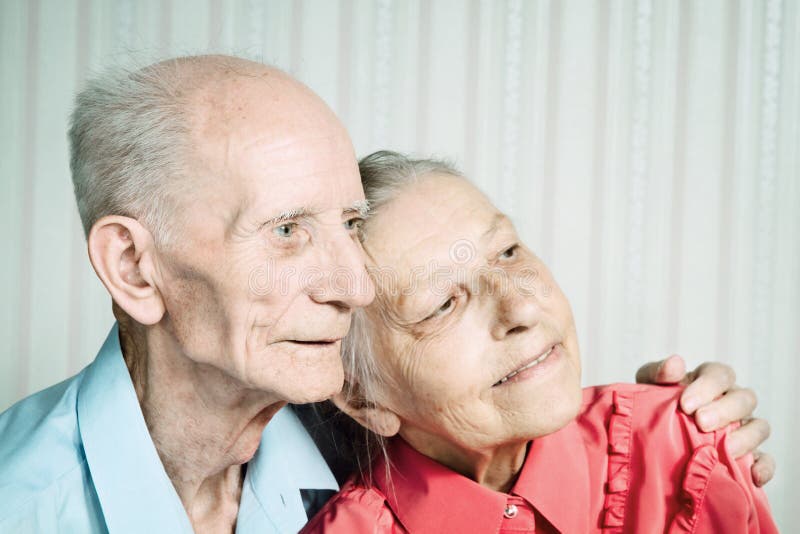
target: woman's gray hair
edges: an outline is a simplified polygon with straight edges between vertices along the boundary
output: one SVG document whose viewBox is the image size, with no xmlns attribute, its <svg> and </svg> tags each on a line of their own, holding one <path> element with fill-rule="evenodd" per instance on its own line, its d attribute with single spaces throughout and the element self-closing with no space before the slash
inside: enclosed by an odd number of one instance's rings
<svg viewBox="0 0 800 534">
<path fill-rule="evenodd" d="M 105 215 L 122 215 L 138 219 L 153 235 L 157 243 L 163 244 L 169 240 L 171 228 L 170 215 L 178 212 L 176 204 L 178 180 L 185 172 L 189 148 L 189 122 L 181 77 L 177 75 L 178 60 L 170 60 L 136 70 L 119 69 L 107 72 L 89 81 L 87 87 L 77 96 L 69 133 L 72 178 L 76 201 L 86 237 L 96 221 Z"/>
<path fill-rule="evenodd" d="M 430 174 L 444 174 L 463 178 L 462 173 L 452 164 L 444 160 L 429 158 L 416 159 L 397 152 L 383 150 L 372 153 L 358 161 L 362 184 L 371 214 L 378 213 L 383 206 L 397 196 L 401 191 Z M 380 373 L 374 353 L 374 346 L 370 330 L 369 319 L 363 310 L 355 311 L 350 331 L 343 342 L 345 370 L 354 383 L 350 387 L 357 386 L 367 401 L 371 402 L 376 398 L 377 388 L 382 387 L 380 380 Z M 362 226 L 361 238 L 365 243 L 369 240 L 369 217 Z"/>
<path fill-rule="evenodd" d="M 431 174 L 444 174 L 463 178 L 463 174 L 453 165 L 443 160 L 435 159 L 415 159 L 393 151 L 378 151 L 358 161 L 362 184 L 372 214 L 379 212 L 381 207 L 393 199 L 404 189 Z M 387 324 L 375 325 L 365 310 L 356 310 L 348 333 L 343 342 L 342 355 L 346 378 L 343 394 L 350 404 L 374 404 L 382 388 L 392 386 L 383 380 L 373 333 L 376 327 L 391 327 Z M 356 467 L 363 473 L 368 470 L 372 460 L 379 454 L 386 454 L 384 438 L 371 432 L 361 430 L 361 446 L 356 442 Z M 362 240 L 368 243 L 370 226 L 368 217 L 362 228 Z M 358 432 L 349 429 L 349 436 L 358 436 Z"/>
<path fill-rule="evenodd" d="M 463 174 L 451 163 L 443 159 L 429 158 L 422 158 L 416 159 L 397 152 L 382 150 L 373 153 L 359 160 L 359 168 L 362 184 L 371 212 L 379 210 L 381 206 L 395 197 L 399 191 L 407 186 L 417 182 L 423 177 L 430 174 L 444 174 L 464 178 Z"/>
</svg>

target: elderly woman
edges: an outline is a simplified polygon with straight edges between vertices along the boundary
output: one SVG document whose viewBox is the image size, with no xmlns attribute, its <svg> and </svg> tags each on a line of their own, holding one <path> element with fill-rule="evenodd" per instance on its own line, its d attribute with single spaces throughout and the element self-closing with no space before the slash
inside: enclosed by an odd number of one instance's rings
<svg viewBox="0 0 800 534">
<path fill-rule="evenodd" d="M 569 303 L 542 262 L 520 242 L 511 221 L 451 167 L 436 161 L 408 159 L 398 154 L 383 152 L 365 158 L 361 163 L 362 179 L 374 213 L 362 230 L 378 298 L 354 324 L 349 339 L 351 349 L 346 388 L 334 403 L 385 443 L 370 468 L 346 484 L 309 524 L 303 532 L 567 532 L 776 532 L 763 491 L 753 486 L 748 469 L 753 457 L 735 460 L 726 446 L 727 429 L 703 434 L 678 407 L 679 388 L 621 384 L 580 390 L 581 363 L 576 330 Z"/>
</svg>

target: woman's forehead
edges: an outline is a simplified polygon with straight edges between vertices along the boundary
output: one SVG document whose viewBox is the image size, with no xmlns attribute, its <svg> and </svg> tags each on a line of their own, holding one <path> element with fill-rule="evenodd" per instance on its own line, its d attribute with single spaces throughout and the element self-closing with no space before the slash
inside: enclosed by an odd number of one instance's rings
<svg viewBox="0 0 800 534">
<path fill-rule="evenodd" d="M 381 206 L 369 221 L 364 246 L 377 267 L 392 266 L 398 268 L 411 268 L 422 262 L 433 260 L 445 260 L 454 244 L 467 240 L 476 243 L 495 222 L 500 213 L 481 192 L 462 178 L 444 175 L 434 175 L 418 183 L 409 186 L 394 198 Z"/>
<path fill-rule="evenodd" d="M 488 245 L 498 230 L 507 226 L 513 228 L 507 218 L 492 205 L 484 195 L 464 181 L 458 180 L 468 186 L 448 189 L 447 196 L 435 197 L 431 194 L 442 188 L 419 188 L 397 197 L 383 207 L 369 223 L 364 248 L 369 257 L 368 266 L 380 297 L 375 303 L 404 316 L 436 299 L 447 285 L 468 276 L 473 265 L 486 255 Z"/>
</svg>

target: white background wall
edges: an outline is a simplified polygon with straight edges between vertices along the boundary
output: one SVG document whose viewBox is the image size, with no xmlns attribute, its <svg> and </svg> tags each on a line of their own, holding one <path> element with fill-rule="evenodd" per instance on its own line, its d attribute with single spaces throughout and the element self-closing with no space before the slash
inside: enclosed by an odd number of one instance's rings
<svg viewBox="0 0 800 534">
<path fill-rule="evenodd" d="M 112 321 L 108 297 L 89 266 L 71 192 L 65 132 L 73 96 L 89 72 L 107 64 L 170 54 L 225 51 L 278 64 L 309 84 L 336 110 L 351 132 L 359 155 L 384 147 L 452 157 L 513 217 L 529 245 L 548 262 L 573 304 L 582 341 L 586 384 L 631 379 L 640 363 L 679 351 L 693 364 L 713 357 L 733 364 L 742 383 L 756 388 L 760 399 L 759 414 L 772 421 L 774 432 L 766 448 L 776 456 L 780 469 L 767 491 L 784 532 L 800 528 L 799 400 L 800 337 L 800 2 L 793 0 L 407 1 L 1 0 L 0 13 L 0 410 L 27 394 L 72 375 L 92 359 Z"/>
</svg>

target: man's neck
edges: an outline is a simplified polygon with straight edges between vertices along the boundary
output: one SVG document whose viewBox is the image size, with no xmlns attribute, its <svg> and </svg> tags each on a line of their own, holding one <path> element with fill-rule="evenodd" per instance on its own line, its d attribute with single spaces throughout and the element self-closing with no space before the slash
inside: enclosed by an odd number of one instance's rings
<svg viewBox="0 0 800 534">
<path fill-rule="evenodd" d="M 184 355 L 170 334 L 158 326 L 147 328 L 120 321 L 120 340 L 124 357 L 149 431 L 165 469 L 179 496 L 196 532 L 211 531 L 215 532 L 232 531 L 236 520 L 244 476 L 244 466 L 257 451 L 264 427 L 285 403 L 260 392 L 246 389 L 219 370 L 193 361 Z"/>
</svg>

